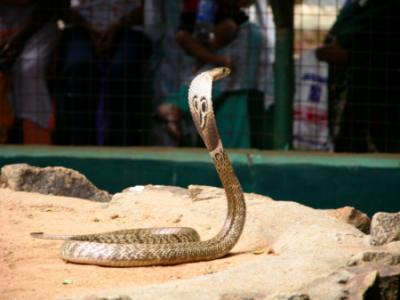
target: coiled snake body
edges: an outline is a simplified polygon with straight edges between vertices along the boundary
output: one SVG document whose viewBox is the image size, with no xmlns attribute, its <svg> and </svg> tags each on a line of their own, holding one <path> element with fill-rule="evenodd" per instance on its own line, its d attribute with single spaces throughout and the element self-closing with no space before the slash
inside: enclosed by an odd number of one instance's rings
<svg viewBox="0 0 400 300">
<path fill-rule="evenodd" d="M 30 234 L 34 237 L 48 239 L 61 239 L 65 240 L 61 250 L 61 255 L 63 259 L 69 262 L 119 267 L 158 265 L 167 265 L 206 260 L 211 260 L 225 256 L 237 242 L 242 232 L 245 220 L 246 210 L 243 193 L 239 182 L 235 175 L 228 157 L 224 149 L 218 133 L 211 100 L 212 82 L 228 75 L 231 71 L 226 68 L 215 68 L 197 75 L 190 84 L 188 100 L 190 109 L 194 123 L 209 152 L 226 193 L 228 207 L 226 219 L 222 228 L 217 235 L 207 241 L 201 241 L 197 232 L 190 228 L 151 228 L 123 230 L 96 234 L 80 235 L 54 235 L 37 232 Z"/>
</svg>

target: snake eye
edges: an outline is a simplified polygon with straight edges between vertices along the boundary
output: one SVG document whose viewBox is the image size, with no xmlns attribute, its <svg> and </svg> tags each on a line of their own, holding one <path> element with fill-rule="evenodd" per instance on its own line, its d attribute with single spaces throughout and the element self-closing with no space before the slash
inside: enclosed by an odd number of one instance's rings
<svg viewBox="0 0 400 300">
<path fill-rule="evenodd" d="M 195 110 L 198 111 L 198 103 L 197 99 L 198 99 L 197 95 L 193 97 L 192 100 Z"/>
<path fill-rule="evenodd" d="M 208 106 L 205 98 L 203 97 L 201 100 L 202 104 L 201 102 L 201 109 L 204 114 L 208 109 Z"/>
</svg>

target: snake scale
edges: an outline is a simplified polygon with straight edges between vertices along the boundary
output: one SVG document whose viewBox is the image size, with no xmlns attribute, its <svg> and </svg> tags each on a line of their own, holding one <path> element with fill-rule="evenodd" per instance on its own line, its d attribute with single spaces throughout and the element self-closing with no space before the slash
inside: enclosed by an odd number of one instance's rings
<svg viewBox="0 0 400 300">
<path fill-rule="evenodd" d="M 231 250 L 238 240 L 242 232 L 246 215 L 246 207 L 241 186 L 235 174 L 219 135 L 214 115 L 211 96 L 213 81 L 223 78 L 231 72 L 228 68 L 221 67 L 209 70 L 199 74 L 193 79 L 189 88 L 188 102 L 195 126 L 206 146 L 212 159 L 225 191 L 227 199 L 227 215 L 222 228 L 214 237 L 208 240 L 201 241 L 197 232 L 190 228 L 172 228 L 174 227 L 131 229 L 94 234 L 80 235 L 59 235 L 47 234 L 39 232 L 31 233 L 32 237 L 47 239 L 61 239 L 65 241 L 61 249 L 61 255 L 64 260 L 75 263 L 88 264 L 117 267 L 123 267 L 157 265 L 167 265 L 216 259 L 224 256 Z"/>
</svg>

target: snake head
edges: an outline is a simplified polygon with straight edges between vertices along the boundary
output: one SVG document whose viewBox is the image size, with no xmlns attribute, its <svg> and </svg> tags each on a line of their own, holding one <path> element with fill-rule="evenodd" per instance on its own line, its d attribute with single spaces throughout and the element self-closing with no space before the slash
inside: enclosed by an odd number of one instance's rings
<svg viewBox="0 0 400 300">
<path fill-rule="evenodd" d="M 212 77 L 214 82 L 215 81 L 221 79 L 229 75 L 231 72 L 230 68 L 224 67 L 216 67 L 218 68 L 214 68 L 206 72 L 208 72 Z"/>
<path fill-rule="evenodd" d="M 189 88 L 189 94 L 188 96 L 189 106 L 195 126 L 200 135 L 210 152 L 218 146 L 219 136 L 214 115 L 212 101 L 212 84 L 214 80 L 217 80 L 226 76 L 230 73 L 230 69 L 225 67 L 218 68 L 215 68 L 197 75 L 192 81 Z"/>
</svg>

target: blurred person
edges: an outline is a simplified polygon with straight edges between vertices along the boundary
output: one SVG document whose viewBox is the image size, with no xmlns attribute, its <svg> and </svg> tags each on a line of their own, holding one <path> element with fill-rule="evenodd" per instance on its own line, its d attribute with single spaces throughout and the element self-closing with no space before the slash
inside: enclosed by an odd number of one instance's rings
<svg viewBox="0 0 400 300">
<path fill-rule="evenodd" d="M 16 117 L 22 120 L 24 144 L 51 144 L 52 119 L 53 113 L 51 100 L 46 79 L 46 72 L 59 36 L 57 25 L 57 18 L 67 6 L 67 1 L 30 0 L 0 0 L 0 70 L 3 74 L 2 78 L 8 77 L 11 82 L 9 99 Z"/>
<path fill-rule="evenodd" d="M 250 128 L 253 119 L 260 125 L 260 118 L 251 118 L 250 106 L 257 103 L 256 111 L 259 117 L 271 103 L 268 92 L 271 81 L 271 71 L 274 42 L 269 39 L 270 35 L 274 32 L 274 25 L 267 9 L 267 2 L 263 0 L 257 1 L 216 1 L 219 7 L 217 11 L 214 26 L 214 40 L 208 43 L 200 42 L 193 33 L 196 19 L 193 9 L 197 9 L 198 1 L 170 1 L 165 8 L 166 21 L 169 25 L 162 45 L 163 53 L 156 75 L 155 86 L 156 120 L 161 125 L 154 128 L 165 128 L 169 137 L 158 141 L 152 141 L 153 145 L 168 145 L 198 146 L 198 140 L 189 115 L 187 101 L 187 91 L 188 85 L 193 77 L 200 72 L 215 66 L 230 66 L 233 71 L 230 76 L 221 81 L 216 82 L 213 87 L 213 98 L 216 116 L 222 138 L 227 147 L 252 147 L 252 138 Z M 241 9 L 255 2 L 253 17 L 256 21 L 249 21 L 247 10 Z M 230 30 L 217 32 L 219 25 Z M 182 10 L 177 14 L 180 3 Z M 187 7 L 190 2 L 192 7 Z M 165 141 L 173 141 L 166 144 Z"/>
<path fill-rule="evenodd" d="M 180 25 L 176 36 L 178 43 L 186 53 L 194 57 L 198 60 L 197 69 L 205 64 L 213 64 L 232 68 L 232 58 L 215 53 L 215 51 L 224 47 L 230 43 L 237 35 L 240 25 L 248 21 L 248 16 L 240 8 L 247 7 L 253 4 L 255 0 L 215 0 L 216 9 L 213 30 L 213 38 L 205 45 L 193 35 L 196 23 L 196 16 L 198 12 L 200 0 L 184 0 L 183 5 L 182 12 L 180 16 Z"/>
<path fill-rule="evenodd" d="M 8 78 L 4 73 L 0 72 L 0 144 L 5 144 L 11 141 L 11 133 L 15 123 L 15 117 L 10 104 L 9 97 L 10 84 Z"/>
<path fill-rule="evenodd" d="M 78 145 L 87 144 L 110 145 L 136 145 L 144 143 L 143 125 L 145 116 L 144 73 L 146 62 L 150 52 L 150 43 L 142 32 L 132 26 L 143 24 L 143 1 L 101 0 L 94 1 L 84 0 L 73 0 L 71 4 L 71 8 L 67 20 L 67 27 L 62 38 L 60 52 L 60 72 L 57 87 L 57 142 L 61 144 L 73 144 Z"/>
<path fill-rule="evenodd" d="M 337 90 L 330 96 L 331 116 L 331 122 L 335 120 L 333 106 L 339 113 L 339 124 L 334 132 L 334 150 L 340 152 L 369 152 L 373 151 L 386 152 L 400 152 L 400 91 L 398 87 L 400 80 L 400 45 L 398 41 L 400 37 L 400 2 L 395 0 L 380 1 L 376 0 L 361 0 L 346 2 L 331 29 L 324 45 L 316 50 L 317 58 L 330 64 L 330 87 Z"/>
</svg>

